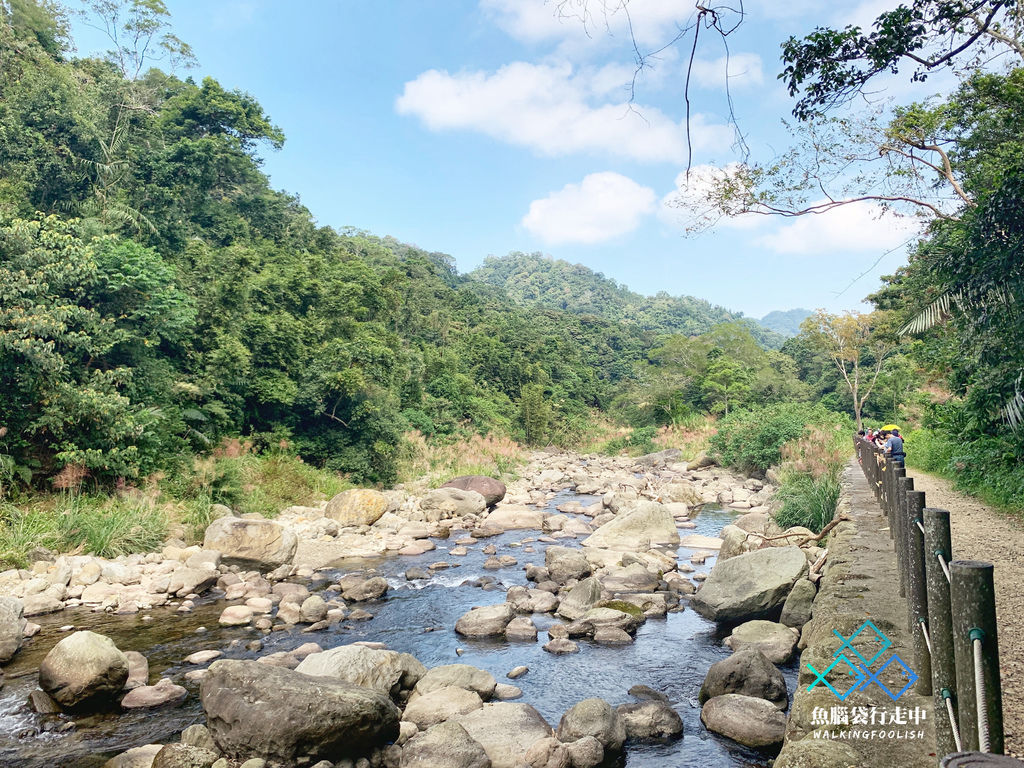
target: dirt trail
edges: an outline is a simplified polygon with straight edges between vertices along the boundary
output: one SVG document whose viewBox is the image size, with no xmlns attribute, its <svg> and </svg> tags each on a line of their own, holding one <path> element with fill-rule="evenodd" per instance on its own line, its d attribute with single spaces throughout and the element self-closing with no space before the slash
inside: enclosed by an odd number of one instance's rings
<svg viewBox="0 0 1024 768">
<path fill-rule="evenodd" d="M 914 489 L 926 492 L 926 505 L 949 510 L 952 530 L 953 558 L 985 560 L 994 563 L 1006 752 L 1024 759 L 1024 588 L 1021 572 L 1024 567 L 1024 521 L 1012 518 L 991 508 L 978 500 L 954 490 L 948 480 L 911 468 L 907 472 L 914 480 Z"/>
</svg>

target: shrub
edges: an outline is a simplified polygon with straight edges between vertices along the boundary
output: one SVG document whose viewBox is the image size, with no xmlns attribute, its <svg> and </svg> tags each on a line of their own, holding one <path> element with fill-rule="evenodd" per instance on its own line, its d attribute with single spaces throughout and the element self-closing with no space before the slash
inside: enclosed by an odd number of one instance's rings
<svg viewBox="0 0 1024 768">
<path fill-rule="evenodd" d="M 850 428 L 849 417 L 828 410 L 822 406 L 799 403 L 781 403 L 758 409 L 733 412 L 718 423 L 718 431 L 710 440 L 711 449 L 722 464 L 733 467 L 745 472 L 762 472 L 781 461 L 783 445 L 802 436 L 809 425 L 815 424 L 844 427 L 848 439 Z"/>
<path fill-rule="evenodd" d="M 776 522 L 784 529 L 795 526 L 803 526 L 817 533 L 834 518 L 841 490 L 840 477 L 840 467 L 834 467 L 816 477 L 809 473 L 792 470 L 787 470 L 782 473 L 780 488 L 775 498 L 782 506 L 775 514 Z"/>
</svg>

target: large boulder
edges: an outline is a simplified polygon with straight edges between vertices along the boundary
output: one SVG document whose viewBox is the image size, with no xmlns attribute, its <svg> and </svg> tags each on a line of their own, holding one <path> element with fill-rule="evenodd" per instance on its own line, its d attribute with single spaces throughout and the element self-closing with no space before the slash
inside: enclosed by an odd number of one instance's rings
<svg viewBox="0 0 1024 768">
<path fill-rule="evenodd" d="M 257 568 L 272 568 L 292 562 L 297 546 L 297 537 L 292 531 L 277 523 L 267 520 L 244 519 L 235 517 L 222 517 L 210 524 L 205 533 L 203 547 L 221 552 L 224 562 Z"/>
<path fill-rule="evenodd" d="M 671 513 L 660 502 L 642 502 L 630 511 L 622 513 L 600 527 L 582 542 L 582 546 L 617 551 L 645 551 L 654 546 L 677 547 L 680 540 L 675 521 Z"/>
<path fill-rule="evenodd" d="M 624 704 L 617 707 L 616 712 L 626 731 L 627 739 L 631 741 L 647 741 L 680 738 L 683 734 L 683 724 L 679 714 L 665 701 L 648 700 L 637 703 Z"/>
<path fill-rule="evenodd" d="M 491 768 L 492 764 L 482 745 L 471 737 L 464 727 L 452 720 L 431 727 L 427 730 L 414 736 L 402 749 L 400 768 Z"/>
<path fill-rule="evenodd" d="M 39 686 L 62 707 L 69 708 L 98 704 L 114 699 L 121 692 L 128 677 L 128 660 L 109 637 L 89 631 L 77 631 L 64 638 L 54 646 L 44 659 L 39 670 Z"/>
<path fill-rule="evenodd" d="M 813 602 L 817 592 L 816 587 L 809 579 L 800 579 L 794 585 L 783 606 L 779 621 L 789 627 L 800 628 L 810 620 L 812 613 Z"/>
<path fill-rule="evenodd" d="M 475 491 L 469 490 L 464 490 L 454 487 L 444 487 L 429 491 L 420 501 L 420 507 L 428 521 L 435 522 L 452 518 L 480 514 L 488 507 L 483 495 Z"/>
<path fill-rule="evenodd" d="M 798 638 L 797 633 L 783 624 L 762 620 L 752 620 L 735 627 L 731 635 L 723 642 L 735 651 L 746 649 L 755 649 L 762 652 L 772 664 L 783 664 L 792 657 Z"/>
<path fill-rule="evenodd" d="M 418 697 L 409 703 L 403 714 L 403 719 L 415 723 L 422 731 L 437 724 L 478 709 L 483 706 L 483 701 L 476 692 L 453 686 L 447 686 Z"/>
<path fill-rule="evenodd" d="M 748 747 L 761 748 L 775 747 L 782 744 L 786 726 L 786 716 L 771 703 L 763 699 L 735 694 L 726 694 L 709 699 L 704 705 L 701 712 L 701 719 L 707 729 L 725 736 Z"/>
<path fill-rule="evenodd" d="M 319 653 L 314 653 L 308 656 L 299 663 L 294 671 L 311 676 L 332 678 L 377 691 L 389 696 L 396 695 L 400 689 L 400 684 L 404 671 L 401 655 L 395 651 L 368 648 L 364 646 L 352 645 L 344 645 Z"/>
<path fill-rule="evenodd" d="M 420 696 L 435 690 L 449 686 L 453 686 L 476 692 L 485 702 L 491 698 L 495 690 L 496 680 L 490 673 L 475 667 L 464 664 L 449 664 L 430 669 L 415 685 L 415 693 Z"/>
<path fill-rule="evenodd" d="M 513 606 L 506 602 L 493 605 L 473 608 L 457 620 L 455 630 L 458 634 L 468 637 L 489 637 L 502 635 L 515 614 Z"/>
<path fill-rule="evenodd" d="M 325 517 L 335 520 L 342 526 L 353 526 L 372 525 L 384 515 L 388 507 L 388 500 L 381 492 L 370 489 L 351 489 L 338 494 L 330 500 L 324 510 Z"/>
<path fill-rule="evenodd" d="M 808 568 L 806 557 L 798 547 L 774 547 L 747 553 L 716 563 L 703 585 L 691 599 L 691 605 L 699 614 L 711 620 L 726 623 L 737 623 L 751 619 L 770 618 L 777 615 L 796 581 L 806 575 Z"/>
<path fill-rule="evenodd" d="M 8 662 L 20 648 L 24 635 L 24 630 L 27 622 L 23 614 L 23 603 L 19 598 L 4 596 L 0 598 L 0 665 Z"/>
<path fill-rule="evenodd" d="M 558 546 L 549 546 L 545 552 L 545 563 L 551 579 L 559 584 L 563 584 L 570 579 L 580 579 L 590 574 L 592 569 L 584 553 L 577 549 Z"/>
<path fill-rule="evenodd" d="M 335 761 L 348 757 L 359 757 L 398 738 L 401 713 L 385 694 L 340 680 L 313 676 L 252 661 L 221 659 L 211 665 L 201 683 L 200 699 L 207 717 L 207 726 L 220 751 L 228 758 L 256 757 L 293 764 L 299 756 Z"/>
<path fill-rule="evenodd" d="M 543 526 L 543 520 L 546 515 L 544 511 L 533 508 L 516 506 L 502 506 L 495 509 L 486 517 L 481 526 L 486 529 L 497 532 L 526 529 L 535 530 L 541 530 Z"/>
<path fill-rule="evenodd" d="M 577 619 L 596 605 L 601 600 L 601 582 L 595 577 L 589 577 L 576 585 L 562 598 L 556 611 L 557 615 L 572 621 Z"/>
<path fill-rule="evenodd" d="M 763 653 L 755 649 L 743 649 L 735 652 L 727 658 L 713 664 L 708 671 L 699 693 L 699 699 L 701 703 L 718 696 L 734 693 L 768 700 L 781 709 L 786 709 L 788 696 L 786 681 L 781 671 L 773 665 Z"/>
<path fill-rule="evenodd" d="M 441 486 L 441 488 L 455 488 L 466 491 L 474 491 L 482 495 L 487 506 L 493 506 L 501 501 L 506 495 L 506 485 L 495 478 L 483 475 L 468 475 L 454 478 Z"/>
<path fill-rule="evenodd" d="M 387 580 L 383 577 L 372 577 L 368 579 L 356 581 L 342 591 L 342 597 L 348 601 L 361 602 L 380 599 L 388 591 L 389 587 Z"/>
<path fill-rule="evenodd" d="M 620 752 L 627 736 L 625 727 L 614 708 L 601 698 L 588 698 L 576 704 L 564 713 L 558 726 L 557 735 L 562 742 L 572 742 L 587 736 L 593 736 L 599 740 L 607 752 Z"/>
<path fill-rule="evenodd" d="M 481 709 L 459 717 L 458 721 L 471 737 L 482 745 L 494 768 L 514 768 L 524 762 L 526 752 L 536 741 L 552 736 L 552 729 L 539 713 L 529 704 L 521 703 L 502 702 L 486 705 Z"/>
</svg>

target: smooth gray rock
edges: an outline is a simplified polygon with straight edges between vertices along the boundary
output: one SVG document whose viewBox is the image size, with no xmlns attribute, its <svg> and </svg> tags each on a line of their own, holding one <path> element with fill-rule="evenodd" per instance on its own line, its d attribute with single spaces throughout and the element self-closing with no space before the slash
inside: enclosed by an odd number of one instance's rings
<svg viewBox="0 0 1024 768">
<path fill-rule="evenodd" d="M 166 744 L 155 756 L 152 763 L 152 768 L 210 768 L 220 756 L 214 751 L 199 747 L 181 744 Z"/>
<path fill-rule="evenodd" d="M 397 695 L 404 670 L 403 662 L 399 653 L 389 650 L 375 649 L 354 645 L 344 645 L 319 653 L 314 653 L 304 658 L 296 667 L 294 671 L 311 676 L 332 678 L 375 690 L 389 696 Z"/>
<path fill-rule="evenodd" d="M 552 729 L 538 712 L 530 704 L 520 703 L 501 702 L 486 705 L 481 709 L 459 717 L 458 721 L 473 739 L 482 745 L 494 768 L 515 768 L 523 762 L 527 751 L 537 740 L 552 736 Z"/>
<path fill-rule="evenodd" d="M 472 666 L 463 664 L 451 664 L 432 668 L 416 683 L 414 691 L 419 696 L 447 686 L 455 686 L 476 692 L 484 701 L 488 701 L 492 696 L 496 685 L 496 680 L 490 673 Z"/>
<path fill-rule="evenodd" d="M 813 602 L 817 593 L 816 585 L 808 579 L 800 579 L 795 583 L 784 604 L 780 617 L 779 622 L 789 627 L 800 628 L 811 619 Z"/>
<path fill-rule="evenodd" d="M 783 664 L 792 657 L 799 636 L 788 627 L 779 623 L 762 620 L 753 620 L 742 624 L 734 628 L 732 634 L 724 641 L 726 645 L 736 651 L 748 648 L 759 650 L 774 664 Z"/>
<path fill-rule="evenodd" d="M 374 577 L 360 581 L 343 591 L 342 596 L 344 600 L 359 602 L 379 599 L 384 596 L 388 590 L 389 586 L 386 579 L 382 577 Z"/>
<path fill-rule="evenodd" d="M 221 517 L 209 525 L 205 532 L 203 548 L 221 552 L 223 560 L 227 563 L 262 569 L 271 568 L 292 562 L 298 543 L 295 533 L 272 521 L 232 517 Z"/>
<path fill-rule="evenodd" d="M 638 703 L 627 703 L 616 708 L 616 712 L 626 731 L 627 737 L 630 741 L 648 741 L 680 738 L 683 734 L 683 724 L 679 715 L 667 702 L 655 701 L 646 701 Z"/>
<path fill-rule="evenodd" d="M 452 720 L 431 727 L 427 731 L 417 734 L 403 746 L 400 764 L 400 768 L 492 768 L 492 763 L 482 745 L 471 737 L 464 727 Z"/>
<path fill-rule="evenodd" d="M 102 768 L 152 768 L 153 762 L 157 754 L 164 748 L 165 744 L 151 744 L 130 749 L 110 759 L 104 763 Z"/>
<path fill-rule="evenodd" d="M 673 515 L 659 502 L 646 501 L 640 503 L 631 511 L 620 514 L 600 527 L 582 542 L 582 546 L 619 551 L 645 551 L 654 546 L 676 547 L 679 543 L 679 535 Z"/>
<path fill-rule="evenodd" d="M 490 637 L 504 634 L 505 629 L 515 615 L 513 607 L 508 602 L 473 608 L 457 620 L 455 630 L 458 634 L 468 637 Z"/>
<path fill-rule="evenodd" d="M 532 768 L 572 768 L 572 758 L 567 746 L 554 737 L 548 737 L 536 741 L 527 751 L 524 757 L 524 764 Z"/>
<path fill-rule="evenodd" d="M 8 662 L 20 648 L 24 637 L 24 631 L 27 621 L 24 617 L 24 608 L 21 600 L 15 597 L 3 596 L 0 599 L 0 665 Z"/>
<path fill-rule="evenodd" d="M 786 681 L 781 671 L 773 665 L 761 651 L 751 648 L 737 651 L 727 658 L 715 663 L 709 668 L 699 694 L 701 704 L 714 697 L 732 693 L 764 699 L 771 702 L 781 709 L 786 709 L 788 697 Z"/>
<path fill-rule="evenodd" d="M 334 761 L 364 755 L 395 740 L 399 734 L 400 711 L 385 694 L 340 680 L 313 676 L 252 661 L 222 660 L 214 661 L 200 684 L 200 699 L 207 716 L 207 726 L 220 751 L 229 758 L 263 757 L 268 760 L 290 763 L 300 756 Z"/>
<path fill-rule="evenodd" d="M 604 747 L 598 739 L 592 736 L 586 736 L 565 745 L 569 753 L 573 768 L 595 768 L 604 761 Z"/>
<path fill-rule="evenodd" d="M 54 646 L 44 659 L 39 669 L 39 686 L 63 707 L 72 708 L 112 700 L 121 692 L 128 677 L 128 660 L 110 638 L 90 631 L 77 631 L 64 638 Z"/>
<path fill-rule="evenodd" d="M 707 579 L 691 599 L 691 606 L 701 615 L 711 620 L 726 623 L 739 623 L 746 620 L 768 618 L 778 614 L 795 582 L 807 574 L 808 566 L 806 558 L 798 547 L 775 547 L 754 551 L 715 563 Z"/>
<path fill-rule="evenodd" d="M 599 740 L 607 752 L 620 752 L 627 735 L 625 727 L 609 703 L 599 698 L 588 698 L 574 705 L 562 716 L 556 735 L 562 742 L 573 742 L 585 736 L 593 736 Z"/>
<path fill-rule="evenodd" d="M 770 702 L 763 699 L 735 694 L 726 694 L 709 699 L 704 705 L 701 712 L 701 719 L 707 729 L 725 736 L 746 746 L 757 748 L 773 747 L 782 743 L 786 726 L 786 716 Z"/>
<path fill-rule="evenodd" d="M 545 552 L 545 566 L 549 573 L 550 578 L 562 585 L 570 579 L 581 579 L 589 575 L 592 569 L 584 553 L 578 549 L 551 545 Z"/>
<path fill-rule="evenodd" d="M 601 582 L 595 577 L 589 577 L 571 588 L 567 594 L 562 598 L 558 608 L 555 614 L 571 621 L 577 619 L 593 607 L 601 598 Z"/>
<path fill-rule="evenodd" d="M 437 724 L 476 710 L 483 706 L 483 701 L 476 692 L 453 686 L 448 686 L 430 692 L 416 698 L 408 704 L 403 714 L 403 720 L 414 722 L 420 730 L 425 730 Z"/>
</svg>

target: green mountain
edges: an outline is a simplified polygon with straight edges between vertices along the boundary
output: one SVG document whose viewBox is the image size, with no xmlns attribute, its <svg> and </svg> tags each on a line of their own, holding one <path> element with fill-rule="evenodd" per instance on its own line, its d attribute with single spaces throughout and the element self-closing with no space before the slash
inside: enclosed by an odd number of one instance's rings
<svg viewBox="0 0 1024 768">
<path fill-rule="evenodd" d="M 740 320 L 747 324 L 758 343 L 768 349 L 779 349 L 784 341 L 784 337 L 737 313 L 690 296 L 672 296 L 664 292 L 651 296 L 645 296 L 632 291 L 626 286 L 584 266 L 548 257 L 538 253 L 527 254 L 515 252 L 503 257 L 488 257 L 481 266 L 468 275 L 471 279 L 499 287 L 515 302 L 523 306 L 545 307 L 583 315 L 593 315 L 610 321 L 625 323 L 656 335 L 682 334 L 693 337 L 705 333 L 719 323 Z"/>
<path fill-rule="evenodd" d="M 785 337 L 794 337 L 800 333 L 800 325 L 805 319 L 813 314 L 810 310 L 798 308 L 785 311 L 774 311 L 767 314 L 759 321 L 762 326 Z"/>
</svg>

